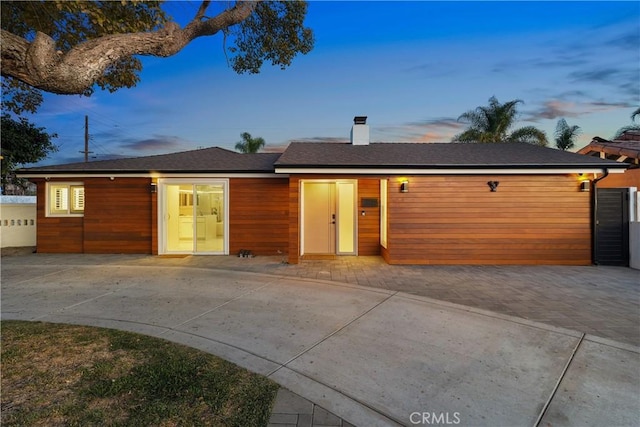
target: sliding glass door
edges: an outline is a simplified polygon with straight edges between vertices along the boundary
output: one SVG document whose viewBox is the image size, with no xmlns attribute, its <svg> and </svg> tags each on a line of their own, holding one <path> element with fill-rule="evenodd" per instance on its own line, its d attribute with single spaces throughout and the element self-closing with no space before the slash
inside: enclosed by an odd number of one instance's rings
<svg viewBox="0 0 640 427">
<path fill-rule="evenodd" d="M 227 206 L 227 183 L 223 181 L 191 182 L 174 182 L 168 181 L 162 187 L 162 191 L 164 210 L 162 225 L 163 233 L 163 240 L 161 244 L 161 253 L 228 254 L 226 218 Z"/>
</svg>

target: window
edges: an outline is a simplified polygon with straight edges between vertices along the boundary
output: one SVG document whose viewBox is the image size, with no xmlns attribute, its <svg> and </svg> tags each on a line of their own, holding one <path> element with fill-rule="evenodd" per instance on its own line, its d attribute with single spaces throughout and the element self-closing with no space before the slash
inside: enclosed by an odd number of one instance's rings
<svg viewBox="0 0 640 427">
<path fill-rule="evenodd" d="M 85 203 L 84 185 L 80 183 L 68 184 L 56 183 L 54 184 L 49 184 L 48 199 L 48 215 L 54 216 L 61 215 L 83 215 Z"/>
</svg>

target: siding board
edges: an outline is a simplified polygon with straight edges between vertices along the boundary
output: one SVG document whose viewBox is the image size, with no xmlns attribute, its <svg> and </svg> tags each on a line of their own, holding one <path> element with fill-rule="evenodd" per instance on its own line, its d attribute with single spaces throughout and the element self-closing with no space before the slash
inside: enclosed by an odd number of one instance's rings
<svg viewBox="0 0 640 427">
<path fill-rule="evenodd" d="M 83 253 L 83 217 L 47 217 L 45 212 L 46 188 L 46 181 L 42 179 L 35 179 L 31 181 L 37 184 L 37 219 L 36 236 L 37 251 L 41 253 Z M 60 182 L 68 182 L 68 180 L 64 181 Z"/>
<path fill-rule="evenodd" d="M 286 254 L 288 250 L 289 216 L 289 203 L 288 178 L 263 179 L 257 178 L 238 178 L 229 180 L 229 246 L 230 254 L 236 254 L 242 249 L 250 250 L 257 255 L 271 255 Z"/>
<path fill-rule="evenodd" d="M 107 178 L 84 178 L 85 188 L 84 247 L 84 253 L 129 253 L 152 254 L 152 227 L 157 227 L 153 222 L 151 208 L 156 208 L 152 203 L 150 188 L 151 179 L 141 178 L 126 178 L 116 177 L 113 181 Z"/>
<path fill-rule="evenodd" d="M 397 192 L 394 178 L 390 178 L 388 211 L 389 221 L 388 250 L 384 257 L 390 264 L 571 264 L 586 265 L 591 263 L 591 240 L 589 192 L 579 192 L 579 180 L 577 176 L 566 175 L 548 176 L 486 176 L 409 177 L 410 193 Z M 496 192 L 489 191 L 488 181 L 500 181 Z"/>
</svg>

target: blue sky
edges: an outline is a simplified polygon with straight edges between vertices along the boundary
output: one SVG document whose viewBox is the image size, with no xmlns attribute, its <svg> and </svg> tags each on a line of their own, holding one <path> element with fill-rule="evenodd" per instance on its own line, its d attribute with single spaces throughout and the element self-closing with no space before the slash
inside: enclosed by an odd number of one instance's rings
<svg viewBox="0 0 640 427">
<path fill-rule="evenodd" d="M 150 155 L 214 146 L 232 149 L 243 131 L 265 138 L 269 150 L 281 149 L 291 141 L 347 140 L 354 115 L 368 115 L 372 142 L 447 142 L 465 127 L 455 119 L 464 112 L 485 104 L 494 94 L 500 102 L 521 98 L 519 126 L 533 125 L 545 131 L 551 142 L 557 121 L 561 118 L 582 128 L 578 146 L 583 146 L 595 136 L 610 138 L 618 128 L 630 124 L 630 113 L 640 105 L 640 2 L 485 2 L 311 1 L 306 23 L 314 30 L 316 46 L 308 55 L 300 56 L 284 71 L 266 64 L 258 75 L 238 75 L 226 65 L 221 36 L 198 39 L 172 58 L 143 57 L 142 81 L 134 88 L 111 93 L 97 90 L 92 97 L 46 95 L 42 108 L 31 120 L 56 134 L 60 151 L 42 164 L 82 161 L 84 144 L 84 115 L 89 115 L 90 149 L 96 159 Z M 199 1 L 180 1 L 166 5 L 171 15 L 182 25 L 196 12 Z"/>
</svg>

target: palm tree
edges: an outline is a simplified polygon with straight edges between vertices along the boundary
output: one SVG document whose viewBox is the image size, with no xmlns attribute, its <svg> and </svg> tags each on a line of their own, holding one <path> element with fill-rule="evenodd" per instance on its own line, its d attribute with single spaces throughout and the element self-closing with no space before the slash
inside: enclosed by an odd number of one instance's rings
<svg viewBox="0 0 640 427">
<path fill-rule="evenodd" d="M 251 133 L 245 132 L 241 134 L 243 141 L 235 143 L 235 149 L 243 153 L 257 153 L 261 148 L 265 146 L 265 141 L 262 137 L 252 138 Z"/>
<path fill-rule="evenodd" d="M 574 141 L 577 136 L 581 133 L 580 127 L 576 125 L 569 126 L 564 118 L 563 118 L 558 121 L 555 132 L 555 139 L 556 147 L 560 149 L 565 151 L 570 149 L 574 147 Z"/>
<path fill-rule="evenodd" d="M 523 142 L 535 144 L 543 146 L 547 146 L 547 139 L 544 132 L 532 126 L 528 126 L 516 129 L 509 133 L 516 120 L 518 114 L 517 109 L 517 104 L 524 102 L 518 99 L 501 104 L 493 95 L 489 100 L 489 105 L 477 107 L 475 110 L 471 110 L 464 113 L 458 118 L 458 121 L 464 121 L 470 124 L 468 129 L 452 138 L 454 142 L 500 143 L 507 142 Z"/>
<path fill-rule="evenodd" d="M 640 125 L 633 123 L 633 124 L 626 126 L 623 127 L 618 130 L 612 139 L 617 139 L 619 138 L 627 131 L 633 130 L 640 131 Z M 634 122 L 636 118 L 636 116 L 640 116 L 640 107 L 639 107 L 631 114 L 631 118 L 632 122 Z"/>
</svg>

